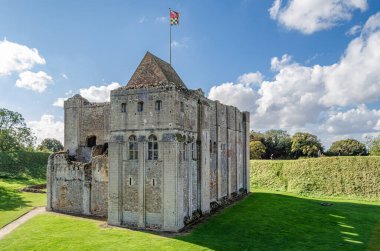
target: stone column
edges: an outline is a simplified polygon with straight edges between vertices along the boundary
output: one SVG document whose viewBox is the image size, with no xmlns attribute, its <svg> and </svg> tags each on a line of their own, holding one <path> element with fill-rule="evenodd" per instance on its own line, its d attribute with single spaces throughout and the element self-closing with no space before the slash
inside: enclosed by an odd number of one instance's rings
<svg viewBox="0 0 380 251">
<path fill-rule="evenodd" d="M 145 165 L 146 159 L 147 145 L 145 139 L 139 139 L 139 143 L 138 147 L 139 153 L 138 160 L 139 158 L 138 171 L 138 210 L 139 214 L 138 219 L 138 227 L 143 228 L 145 228 L 146 224 L 146 213 L 145 198 L 146 178 L 146 174 Z"/>
<path fill-rule="evenodd" d="M 248 112 L 244 112 L 243 116 L 244 126 L 244 132 L 243 137 L 245 138 L 244 143 L 244 154 L 245 160 L 244 158 L 245 166 L 245 189 L 248 191 L 246 192 L 250 192 L 250 151 L 249 147 L 250 137 L 249 132 L 250 134 L 250 113 Z"/>
<path fill-rule="evenodd" d="M 111 225 L 121 225 L 122 217 L 122 188 L 123 184 L 122 179 L 122 149 L 123 135 L 113 135 L 110 140 L 109 145 L 109 181 L 108 185 L 109 187 L 108 210 L 108 223 Z"/>
</svg>

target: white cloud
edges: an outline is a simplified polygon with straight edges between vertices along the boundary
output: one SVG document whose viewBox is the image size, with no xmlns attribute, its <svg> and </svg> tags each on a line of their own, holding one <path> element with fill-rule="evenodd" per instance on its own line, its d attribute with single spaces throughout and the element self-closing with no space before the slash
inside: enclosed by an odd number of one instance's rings
<svg viewBox="0 0 380 251">
<path fill-rule="evenodd" d="M 30 71 L 26 71 L 19 74 L 19 78 L 16 82 L 16 86 L 20 88 L 30 89 L 31 90 L 36 91 L 41 93 L 44 92 L 47 87 L 48 84 L 52 81 L 52 77 L 42 71 L 40 71 L 36 73 Z"/>
<path fill-rule="evenodd" d="M 242 84 L 246 85 L 259 84 L 263 81 L 263 76 L 260 72 L 256 71 L 258 72 L 254 72 L 246 73 L 238 77 L 237 81 Z"/>
<path fill-rule="evenodd" d="M 27 122 L 27 124 L 35 134 L 37 138 L 37 145 L 40 144 L 43 139 L 48 138 L 54 138 L 58 140 L 63 144 L 64 138 L 64 123 L 61 121 L 56 120 L 54 116 L 52 115 L 45 114 L 43 115 L 42 115 L 39 121 L 31 121 Z"/>
<path fill-rule="evenodd" d="M 69 98 L 58 98 L 53 104 L 53 106 L 62 107 L 64 106 L 64 101 L 68 99 Z"/>
<path fill-rule="evenodd" d="M 67 80 L 68 80 L 68 76 L 64 73 L 59 74 L 61 75 L 61 77 Z"/>
<path fill-rule="evenodd" d="M 339 62 L 330 66 L 325 67 L 326 73 L 325 78 L 326 94 L 322 97 L 321 102 L 325 105 L 338 105 L 343 106 L 351 104 L 359 104 L 376 100 L 380 98 L 380 38 L 380 12 L 375 15 L 370 17 L 364 27 L 360 36 L 352 40 L 348 46 L 343 56 Z"/>
<path fill-rule="evenodd" d="M 346 33 L 346 35 L 354 36 L 358 34 L 361 31 L 362 27 L 361 25 L 355 25 L 349 29 Z"/>
<path fill-rule="evenodd" d="M 266 130 L 272 128 L 281 128 L 293 132 L 297 130 L 308 130 L 324 137 L 325 142 L 329 142 L 331 138 L 352 135 L 358 138 L 364 133 L 370 133 L 380 129 L 380 110 L 369 110 L 363 103 L 380 101 L 380 37 L 380 12 L 368 19 L 359 36 L 350 42 L 340 60 L 333 65 L 320 65 L 306 66 L 293 61 L 291 56 L 285 54 L 280 58 L 274 57 L 271 61 L 271 69 L 276 73 L 271 81 L 262 81 L 257 90 L 252 86 L 245 84 L 244 77 L 239 77 L 237 83 L 224 83 L 210 88 L 209 99 L 217 99 L 224 103 L 237 106 L 240 110 L 249 110 L 251 114 L 251 127 L 256 130 Z"/>
<path fill-rule="evenodd" d="M 171 46 L 174 48 L 188 48 L 188 44 L 189 38 L 187 37 L 185 37 L 180 40 L 182 41 L 174 40 L 171 42 Z"/>
<path fill-rule="evenodd" d="M 108 85 L 96 86 L 91 86 L 88 88 L 82 88 L 79 90 L 79 94 L 86 99 L 91 102 L 106 102 L 110 101 L 110 91 L 120 87 L 122 86 L 119 83 L 113 82 L 112 83 Z M 63 97 L 59 98 L 54 101 L 53 106 L 62 107 L 64 106 L 64 101 L 68 99 L 73 93 L 71 90 L 65 94 L 68 96 L 63 98 Z"/>
<path fill-rule="evenodd" d="M 110 91 L 120 87 L 122 86 L 119 83 L 113 82 L 112 83 L 108 85 L 96 86 L 91 86 L 88 88 L 83 88 L 79 90 L 80 95 L 85 98 L 89 100 L 91 102 L 103 102 L 110 101 Z"/>
<path fill-rule="evenodd" d="M 232 83 L 224 83 L 218 86 L 214 86 L 210 89 L 208 97 L 213 100 L 218 100 L 225 104 L 232 105 L 237 107 L 242 110 L 252 111 L 256 109 L 255 101 L 258 97 L 257 93 L 250 87 L 240 83 L 236 84 Z"/>
<path fill-rule="evenodd" d="M 332 112 L 324 125 L 321 127 L 325 129 L 330 133 L 339 134 L 362 133 L 366 133 L 380 131 L 380 127 L 377 126 L 380 125 L 380 110 L 372 109 L 373 110 L 368 109 L 366 105 L 362 104 L 355 108 L 351 109 L 344 112 Z"/>
<path fill-rule="evenodd" d="M 0 76 L 8 75 L 14 72 L 19 72 L 30 69 L 35 65 L 38 64 L 42 65 L 46 63 L 45 59 L 41 56 L 39 54 L 38 50 L 34 48 L 30 48 L 24 45 L 21 45 L 16 43 L 10 42 L 4 39 L 3 41 L 0 41 Z"/>
<path fill-rule="evenodd" d="M 310 34 L 322 30 L 328 29 L 352 18 L 352 13 L 356 10 L 365 11 L 368 7 L 367 0 L 292 0 L 288 0 L 287 3 L 283 5 L 281 0 L 275 0 L 272 6 L 269 10 L 270 17 L 286 27 L 287 28 L 297 30 L 305 34 Z"/>
<path fill-rule="evenodd" d="M 168 17 L 164 16 L 160 16 L 162 17 L 157 17 L 156 20 L 156 22 L 164 23 L 168 22 Z"/>
</svg>

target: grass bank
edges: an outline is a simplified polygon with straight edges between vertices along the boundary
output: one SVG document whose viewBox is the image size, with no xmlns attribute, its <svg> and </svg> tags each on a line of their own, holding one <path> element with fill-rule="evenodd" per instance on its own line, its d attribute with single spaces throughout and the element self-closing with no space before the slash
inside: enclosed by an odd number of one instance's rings
<svg viewBox="0 0 380 251">
<path fill-rule="evenodd" d="M 342 197 L 355 199 L 374 200 L 380 200 L 380 157 L 360 156 L 353 157 L 328 157 L 293 160 L 251 160 L 251 186 L 263 188 L 275 191 L 283 191 L 306 195 L 321 197 Z"/>
<path fill-rule="evenodd" d="M 87 219 L 55 214 L 46 214 L 37 216 L 20 227 L 0 242 L 0 250 L 147 250 L 319 250 L 380 250 L 380 203 L 366 203 L 358 201 L 327 200 L 332 206 L 320 206 L 321 200 L 312 199 L 285 193 L 276 193 L 259 190 L 254 193 L 244 200 L 214 216 L 199 226 L 189 234 L 172 238 L 160 236 L 155 234 L 116 228 L 104 228 L 100 226 L 102 222 Z"/>
</svg>

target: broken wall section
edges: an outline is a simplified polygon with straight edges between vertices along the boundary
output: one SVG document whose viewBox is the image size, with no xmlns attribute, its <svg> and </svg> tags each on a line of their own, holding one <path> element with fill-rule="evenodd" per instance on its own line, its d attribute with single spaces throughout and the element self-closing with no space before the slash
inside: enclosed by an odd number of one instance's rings
<svg viewBox="0 0 380 251">
<path fill-rule="evenodd" d="M 107 216 L 108 212 L 108 155 L 92 156 L 92 163 L 83 163 L 70 160 L 67 152 L 53 154 L 49 157 L 47 169 L 47 210 L 67 213 L 100 216 Z"/>
</svg>

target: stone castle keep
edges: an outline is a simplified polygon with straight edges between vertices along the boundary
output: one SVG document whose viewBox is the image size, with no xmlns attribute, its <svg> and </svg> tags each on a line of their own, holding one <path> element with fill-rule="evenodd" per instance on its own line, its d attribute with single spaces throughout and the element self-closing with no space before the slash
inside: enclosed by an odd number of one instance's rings
<svg viewBox="0 0 380 251">
<path fill-rule="evenodd" d="M 178 231 L 201 215 L 210 213 L 249 192 L 249 113 L 239 111 L 236 107 L 224 105 L 219 102 L 207 99 L 201 90 L 189 90 L 172 67 L 167 63 L 148 52 L 139 65 L 126 86 L 121 87 L 111 92 L 110 102 L 102 103 L 92 103 L 77 94 L 64 102 L 64 145 L 66 152 L 52 154 L 49 158 L 47 173 L 48 181 L 47 209 L 51 211 L 107 217 L 109 225 L 155 229 L 167 231 Z"/>
</svg>

